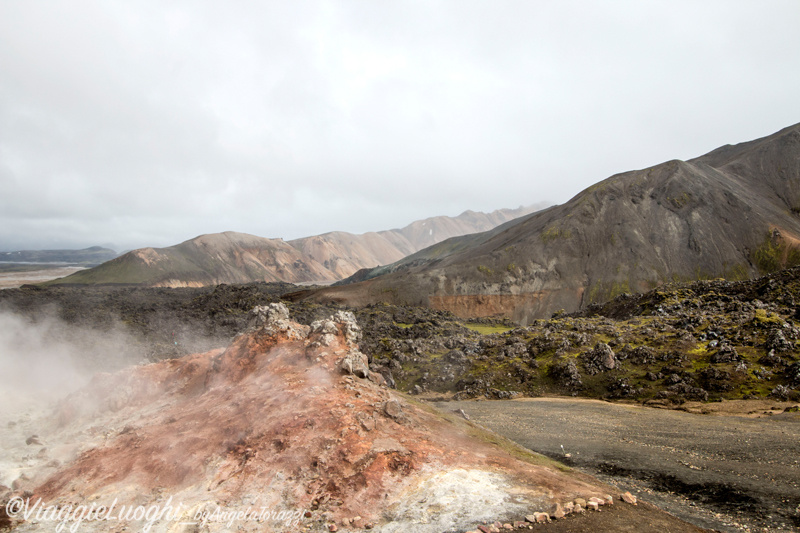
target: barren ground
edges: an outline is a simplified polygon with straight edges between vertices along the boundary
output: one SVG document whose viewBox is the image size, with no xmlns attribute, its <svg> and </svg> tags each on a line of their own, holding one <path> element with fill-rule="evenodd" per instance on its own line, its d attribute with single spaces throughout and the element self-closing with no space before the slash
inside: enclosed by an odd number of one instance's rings
<svg viewBox="0 0 800 533">
<path fill-rule="evenodd" d="M 13 270 L 11 269 L 0 269 L 0 289 L 12 288 L 16 288 L 26 284 L 31 284 L 40 283 L 65 276 L 84 269 L 84 267 L 72 266 L 29 265 L 29 268 Z"/>
<path fill-rule="evenodd" d="M 463 409 L 472 419 L 534 451 L 556 458 L 627 490 L 681 518 L 702 527 L 728 532 L 777 532 L 796 531 L 800 524 L 800 413 L 782 411 L 794 404 L 759 401 L 688 405 L 688 410 L 706 410 L 708 414 L 656 409 L 598 401 L 560 398 L 537 398 L 505 401 L 469 401 L 438 403 L 438 407 L 449 411 Z"/>
</svg>

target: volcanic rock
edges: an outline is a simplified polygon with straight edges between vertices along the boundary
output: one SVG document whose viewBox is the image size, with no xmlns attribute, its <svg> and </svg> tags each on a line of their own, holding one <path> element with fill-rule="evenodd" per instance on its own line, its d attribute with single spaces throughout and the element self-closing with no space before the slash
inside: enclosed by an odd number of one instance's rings
<svg viewBox="0 0 800 533">
<path fill-rule="evenodd" d="M 720 346 L 718 351 L 711 356 L 711 361 L 714 363 L 722 363 L 735 362 L 740 360 L 740 357 L 737 351 L 734 347 L 727 343 L 722 343 Z"/>
<path fill-rule="evenodd" d="M 311 329 L 290 321 L 279 303 L 254 312 L 254 326 L 235 338 L 228 348 L 129 368 L 113 374 L 98 374 L 87 386 L 66 398 L 51 418 L 41 420 L 40 437 L 48 442 L 51 457 L 31 458 L 27 484 L 16 487 L 51 505 L 64 506 L 74 502 L 126 505 L 180 504 L 178 520 L 192 521 L 192 517 L 220 510 L 229 514 L 264 508 L 274 513 L 263 520 L 211 521 L 202 524 L 202 531 L 329 530 L 354 517 L 382 532 L 416 531 L 420 533 L 469 528 L 472 524 L 497 520 L 505 523 L 560 502 L 605 494 L 608 488 L 581 473 L 561 470 L 505 440 L 502 448 L 493 444 L 498 439 L 467 420 L 418 405 L 400 394 L 340 370 L 345 359 L 359 360 L 357 323 L 345 313 L 336 314 L 329 323 Z M 115 523 L 116 528 L 143 529 L 146 521 L 133 519 Z M 80 531 L 106 531 L 105 524 L 84 522 Z M 174 524 L 162 518 L 154 521 L 154 531 L 168 530 Z M 21 532 L 36 526 L 24 523 L 17 526 Z M 55 456 L 59 466 L 45 466 Z"/>
<path fill-rule="evenodd" d="M 340 364 L 342 371 L 348 374 L 353 374 L 361 378 L 368 378 L 370 374 L 367 355 L 355 350 L 348 353 L 342 360 Z"/>
<path fill-rule="evenodd" d="M 614 369 L 616 365 L 616 360 L 614 352 L 608 344 L 600 342 L 590 351 L 585 353 L 580 357 L 588 374 L 593 375 L 603 371 Z"/>
<path fill-rule="evenodd" d="M 558 382 L 564 387 L 571 390 L 575 390 L 580 389 L 583 385 L 580 373 L 574 361 L 572 360 L 562 362 L 558 363 L 552 367 L 551 372 Z"/>
<path fill-rule="evenodd" d="M 620 499 L 621 499 L 625 502 L 633 505 L 637 505 L 637 498 L 629 492 L 624 492 L 626 493 L 621 494 Z"/>
<path fill-rule="evenodd" d="M 786 353 L 794 351 L 794 345 L 789 341 L 781 330 L 775 329 L 770 335 L 766 343 L 766 348 L 769 350 L 773 350 L 778 353 Z"/>
<path fill-rule="evenodd" d="M 552 505 L 549 512 L 549 516 L 553 519 L 560 519 L 564 517 L 566 513 L 565 513 L 564 509 L 560 503 L 556 503 Z"/>
</svg>

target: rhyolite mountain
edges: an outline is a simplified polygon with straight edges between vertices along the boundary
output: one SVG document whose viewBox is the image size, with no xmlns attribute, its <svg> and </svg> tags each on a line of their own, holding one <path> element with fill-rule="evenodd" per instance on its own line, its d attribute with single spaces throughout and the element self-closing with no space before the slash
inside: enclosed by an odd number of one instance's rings
<svg viewBox="0 0 800 533">
<path fill-rule="evenodd" d="M 313 282 L 329 283 L 346 277 L 363 268 L 392 263 L 407 255 L 447 238 L 486 230 L 541 208 L 548 204 L 538 204 L 533 206 L 499 210 L 489 213 L 467 211 L 456 217 L 438 216 L 415 222 L 401 229 L 367 233 L 358 235 L 344 232 L 335 232 L 288 241 L 232 232 L 203 235 L 171 247 L 137 249 L 98 266 L 54 281 L 49 284 L 123 284 L 172 287 L 213 285 L 223 283 L 245 283 L 255 281 L 280 281 L 292 283 Z"/>
<path fill-rule="evenodd" d="M 800 262 L 800 125 L 794 125 L 762 139 L 721 148 L 689 161 L 673 160 L 648 168 L 615 175 L 582 191 L 566 203 L 531 214 L 480 234 L 448 239 L 387 266 L 359 272 L 341 285 L 293 295 L 295 299 L 307 298 L 358 305 L 380 302 L 428 306 L 451 311 L 463 317 L 504 315 L 524 324 L 559 310 L 573 311 L 622 293 L 645 291 L 668 281 L 718 277 L 740 280 Z"/>
</svg>

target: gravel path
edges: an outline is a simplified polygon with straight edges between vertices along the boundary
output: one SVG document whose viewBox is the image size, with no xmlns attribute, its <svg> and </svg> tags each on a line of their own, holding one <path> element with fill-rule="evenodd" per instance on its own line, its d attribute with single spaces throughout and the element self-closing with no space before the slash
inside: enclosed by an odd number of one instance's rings
<svg viewBox="0 0 800 533">
<path fill-rule="evenodd" d="M 800 530 L 800 413 L 782 413 L 760 419 L 737 416 L 704 415 L 588 400 L 538 398 L 506 401 L 439 402 L 436 406 L 447 411 L 463 409 L 472 419 L 528 448 L 586 471 L 631 492 L 681 518 L 702 527 L 728 532 L 752 531 L 783 532 Z"/>
</svg>

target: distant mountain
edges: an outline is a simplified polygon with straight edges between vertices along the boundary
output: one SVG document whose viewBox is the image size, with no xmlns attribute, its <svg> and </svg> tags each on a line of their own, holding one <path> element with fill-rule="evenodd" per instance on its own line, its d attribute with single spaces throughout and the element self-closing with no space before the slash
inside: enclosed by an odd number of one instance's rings
<svg viewBox="0 0 800 533">
<path fill-rule="evenodd" d="M 547 207 L 548 203 L 541 203 L 515 209 L 503 209 L 488 213 L 467 211 L 455 217 L 437 216 L 414 222 L 403 228 L 357 235 L 344 232 L 334 232 L 288 241 L 288 243 L 322 265 L 333 273 L 325 280 L 339 280 L 351 275 L 360 269 L 393 263 L 408 255 L 449 238 L 489 230 L 505 222 Z"/>
<path fill-rule="evenodd" d="M 6 252 L 0 252 L 0 261 L 4 262 L 47 263 L 64 263 L 86 265 L 97 265 L 114 258 L 119 254 L 113 250 L 98 246 L 88 248 L 79 250 L 29 250 Z"/>
<path fill-rule="evenodd" d="M 357 235 L 344 232 L 335 232 L 289 241 L 265 238 L 234 232 L 204 235 L 167 248 L 145 248 L 132 251 L 96 267 L 53 281 L 48 284 L 131 284 L 147 286 L 200 286 L 224 283 L 245 283 L 255 281 L 282 281 L 292 283 L 314 282 L 327 283 L 349 276 L 361 269 L 391 263 L 430 244 L 458 235 L 482 231 L 537 209 L 541 205 L 500 210 L 487 214 L 468 211 L 456 217 L 435 217 L 413 223 L 405 228 Z"/>
<path fill-rule="evenodd" d="M 360 272 L 348 281 L 355 283 L 293 296 L 358 305 L 381 301 L 446 309 L 466 317 L 504 315 L 524 323 L 562 309 L 572 312 L 590 303 L 603 301 L 622 293 L 646 291 L 667 281 L 717 277 L 742 279 L 800 262 L 800 125 L 792 126 L 766 138 L 733 146 L 728 145 L 689 161 L 672 160 L 646 169 L 615 175 L 583 191 L 568 202 L 515 220 L 484 233 L 449 239 L 381 268 Z"/>
</svg>

